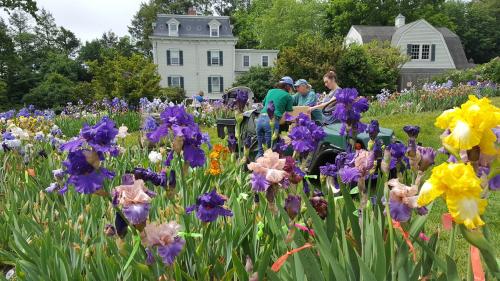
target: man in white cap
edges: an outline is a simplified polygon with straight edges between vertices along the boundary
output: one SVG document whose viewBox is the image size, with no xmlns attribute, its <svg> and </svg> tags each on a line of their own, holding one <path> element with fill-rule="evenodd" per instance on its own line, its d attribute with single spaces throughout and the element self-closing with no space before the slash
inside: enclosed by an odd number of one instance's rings
<svg viewBox="0 0 500 281">
<path fill-rule="evenodd" d="M 304 79 L 299 79 L 294 84 L 297 93 L 293 97 L 293 101 L 294 99 L 293 106 L 307 106 L 312 107 L 316 105 L 317 101 L 317 97 L 310 84 Z M 311 119 L 317 123 L 321 123 L 322 119 L 322 114 L 320 109 L 316 109 L 311 111 Z"/>
</svg>

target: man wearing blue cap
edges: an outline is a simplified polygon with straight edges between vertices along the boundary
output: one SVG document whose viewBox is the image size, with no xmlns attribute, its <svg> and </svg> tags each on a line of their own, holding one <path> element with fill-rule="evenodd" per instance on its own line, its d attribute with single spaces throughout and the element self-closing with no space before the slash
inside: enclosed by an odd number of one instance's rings
<svg viewBox="0 0 500 281">
<path fill-rule="evenodd" d="M 317 97 L 315 93 L 311 88 L 311 87 L 305 79 L 299 79 L 294 84 L 297 93 L 293 97 L 294 100 L 293 105 L 296 106 L 308 106 L 312 107 L 316 105 L 317 101 Z M 311 119 L 317 123 L 321 123 L 322 119 L 322 114 L 320 109 L 316 109 L 311 111 Z"/>
<path fill-rule="evenodd" d="M 263 102 L 263 106 L 256 125 L 258 145 L 258 153 L 256 159 L 264 154 L 263 145 L 266 144 L 268 148 L 271 148 L 272 132 L 278 130 L 280 121 L 285 112 L 289 112 L 293 111 L 293 99 L 291 95 L 294 88 L 294 83 L 291 77 L 286 76 L 280 79 L 275 88 L 269 90 L 266 95 Z M 274 107 L 274 111 L 268 112 L 268 106 L 271 102 Z M 271 130 L 270 117 L 274 118 L 274 130 Z M 270 113 L 274 116 L 269 116 Z"/>
</svg>

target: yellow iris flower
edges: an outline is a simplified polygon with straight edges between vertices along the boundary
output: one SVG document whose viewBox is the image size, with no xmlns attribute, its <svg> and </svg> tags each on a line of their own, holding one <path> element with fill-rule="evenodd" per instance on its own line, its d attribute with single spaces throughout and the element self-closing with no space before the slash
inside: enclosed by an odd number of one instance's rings
<svg viewBox="0 0 500 281">
<path fill-rule="evenodd" d="M 450 134 L 442 138 L 443 145 L 454 150 L 468 150 L 479 145 L 482 153 L 493 155 L 499 153 L 494 145 L 495 137 L 492 131 L 493 128 L 500 124 L 500 109 L 494 106 L 488 98 L 483 98 L 479 99 L 471 94 L 468 101 L 462 104 L 460 108 L 456 108 L 444 111 L 436 120 L 435 125 L 442 129 L 450 129 Z"/>
<path fill-rule="evenodd" d="M 458 163 L 444 163 L 433 168 L 431 176 L 424 184 L 421 189 L 417 202 L 418 206 L 423 206 L 427 205 L 437 198 L 441 196 L 445 197 L 449 212 L 457 223 L 463 224 L 470 229 L 475 228 L 484 224 L 480 217 L 484 210 L 487 204 L 486 200 L 480 198 L 482 190 L 480 179 L 476 175 L 473 168 L 470 164 Z"/>
</svg>

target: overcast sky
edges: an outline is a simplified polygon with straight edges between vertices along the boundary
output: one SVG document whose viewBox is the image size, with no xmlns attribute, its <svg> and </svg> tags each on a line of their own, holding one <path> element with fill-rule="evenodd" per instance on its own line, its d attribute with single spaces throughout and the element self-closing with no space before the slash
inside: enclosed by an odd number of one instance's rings
<svg viewBox="0 0 500 281">
<path fill-rule="evenodd" d="M 83 43 L 99 37 L 105 32 L 111 30 L 119 36 L 129 35 L 127 26 L 129 25 L 133 16 L 139 9 L 141 3 L 147 0 L 36 0 L 39 9 L 44 8 L 53 15 L 58 26 L 62 26 L 72 31 Z"/>
</svg>

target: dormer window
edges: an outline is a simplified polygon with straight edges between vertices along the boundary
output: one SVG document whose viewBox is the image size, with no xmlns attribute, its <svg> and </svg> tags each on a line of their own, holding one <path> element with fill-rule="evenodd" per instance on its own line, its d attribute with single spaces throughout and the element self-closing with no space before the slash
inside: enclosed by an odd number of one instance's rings
<svg viewBox="0 0 500 281">
<path fill-rule="evenodd" d="M 215 20 L 211 20 L 208 25 L 209 25 L 210 31 L 210 37 L 219 37 L 220 33 L 219 32 L 221 24 L 220 22 L 214 19 Z"/>
<path fill-rule="evenodd" d="M 169 36 L 178 36 L 179 22 L 177 20 L 173 19 L 172 19 L 167 22 L 167 23 L 169 34 Z"/>
<path fill-rule="evenodd" d="M 211 37 L 219 37 L 219 27 L 217 26 L 212 26 L 210 29 L 210 33 Z"/>
</svg>

